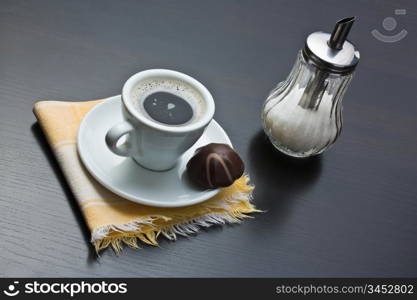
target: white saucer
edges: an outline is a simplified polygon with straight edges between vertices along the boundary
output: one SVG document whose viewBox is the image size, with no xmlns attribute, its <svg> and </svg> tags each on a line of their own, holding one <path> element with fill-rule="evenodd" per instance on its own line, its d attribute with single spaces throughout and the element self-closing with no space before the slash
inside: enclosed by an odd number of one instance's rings
<svg viewBox="0 0 417 300">
<path fill-rule="evenodd" d="M 121 106 L 121 96 L 116 96 L 95 106 L 84 118 L 80 126 L 78 134 L 78 151 L 82 161 L 87 169 L 96 180 L 113 192 L 129 200 L 146 205 L 162 207 L 176 207 L 192 205 L 206 200 L 216 195 L 220 189 L 210 190 L 201 190 L 190 183 L 185 173 L 186 164 L 197 148 L 212 142 L 219 143 L 231 144 L 229 137 L 217 122 L 212 120 L 202 136 L 179 160 L 177 166 L 168 171 L 162 172 L 151 171 L 140 166 L 133 159 L 114 155 L 107 147 L 105 143 L 105 134 L 113 125 L 122 121 Z"/>
</svg>

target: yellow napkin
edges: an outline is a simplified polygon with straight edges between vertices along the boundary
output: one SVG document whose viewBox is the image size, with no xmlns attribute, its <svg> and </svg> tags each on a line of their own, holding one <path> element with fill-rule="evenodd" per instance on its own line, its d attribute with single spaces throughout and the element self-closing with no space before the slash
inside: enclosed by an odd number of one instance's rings
<svg viewBox="0 0 417 300">
<path fill-rule="evenodd" d="M 187 236 L 198 231 L 200 227 L 208 227 L 214 224 L 237 223 L 242 219 L 248 217 L 248 213 L 257 212 L 256 208 L 250 203 L 253 187 L 248 184 L 248 176 L 244 176 L 236 181 L 232 186 L 225 188 L 216 196 L 202 203 L 186 207 L 176 208 L 160 208 L 141 205 L 119 197 L 102 186 L 94 179 L 90 175 L 82 165 L 77 153 L 76 144 L 77 131 L 82 120 L 87 112 L 104 99 L 100 100 L 82 102 L 40 101 L 35 104 L 33 110 L 42 128 L 83 214 L 86 222 L 91 232 L 91 240 L 97 251 L 106 248 L 111 245 L 116 252 L 120 252 L 123 243 L 138 249 L 138 240 L 151 245 L 157 245 L 157 238 L 161 235 L 174 241 L 178 235 Z"/>
</svg>

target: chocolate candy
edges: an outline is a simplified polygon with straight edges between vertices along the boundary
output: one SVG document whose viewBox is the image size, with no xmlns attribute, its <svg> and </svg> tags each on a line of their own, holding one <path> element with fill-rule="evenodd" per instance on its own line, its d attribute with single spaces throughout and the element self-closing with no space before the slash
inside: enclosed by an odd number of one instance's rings
<svg viewBox="0 0 417 300">
<path fill-rule="evenodd" d="M 216 143 L 212 143 L 197 149 L 194 155 L 187 164 L 187 169 L 190 180 L 200 187 L 208 189 L 214 189 L 220 187 L 225 187 L 230 185 L 237 179 L 241 177 L 244 171 L 244 163 L 240 157 L 229 145 Z"/>
</svg>

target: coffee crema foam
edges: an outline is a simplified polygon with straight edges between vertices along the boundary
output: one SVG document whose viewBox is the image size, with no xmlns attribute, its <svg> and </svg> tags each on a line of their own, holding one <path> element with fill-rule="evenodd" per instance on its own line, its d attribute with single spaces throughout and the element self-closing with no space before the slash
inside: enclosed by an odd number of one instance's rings
<svg viewBox="0 0 417 300">
<path fill-rule="evenodd" d="M 201 93 L 187 83 L 179 80 L 163 78 L 153 78 L 144 80 L 136 84 L 136 85 L 131 92 L 131 101 L 135 109 L 141 114 L 153 122 L 168 126 L 172 126 L 177 127 L 191 124 L 199 120 L 203 116 L 206 109 L 206 104 Z M 193 111 L 193 115 L 191 119 L 184 123 L 175 125 L 159 122 L 150 116 L 145 109 L 144 102 L 148 96 L 159 92 L 163 92 L 172 94 L 186 101 L 191 107 Z"/>
</svg>

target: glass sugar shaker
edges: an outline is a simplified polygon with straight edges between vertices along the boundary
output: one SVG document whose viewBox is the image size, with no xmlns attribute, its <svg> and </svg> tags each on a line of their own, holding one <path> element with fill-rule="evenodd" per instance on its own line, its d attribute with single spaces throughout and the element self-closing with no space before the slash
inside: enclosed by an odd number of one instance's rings
<svg viewBox="0 0 417 300">
<path fill-rule="evenodd" d="M 359 61 L 360 56 L 354 45 L 346 39 L 354 21 L 354 16 L 337 21 L 332 34 L 321 32 L 314 32 L 307 37 L 305 47 L 299 51 L 295 64 L 287 79 L 279 84 L 270 93 L 263 106 L 262 119 L 264 130 L 272 143 L 277 149 L 286 154 L 295 157 L 307 157 L 319 154 L 329 148 L 336 140 L 340 134 L 342 126 L 342 99 L 352 78 L 355 68 Z"/>
</svg>

